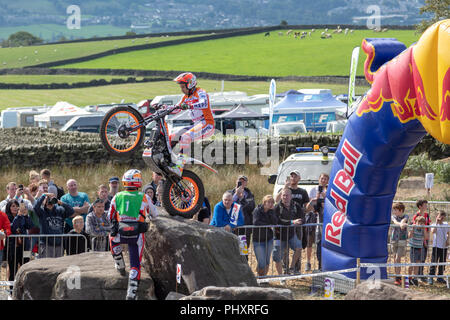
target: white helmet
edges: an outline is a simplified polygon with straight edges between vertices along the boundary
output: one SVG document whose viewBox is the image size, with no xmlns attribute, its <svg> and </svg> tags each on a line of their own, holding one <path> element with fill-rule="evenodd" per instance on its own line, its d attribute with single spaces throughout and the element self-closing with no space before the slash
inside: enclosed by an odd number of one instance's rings
<svg viewBox="0 0 450 320">
<path fill-rule="evenodd" d="M 122 178 L 122 183 L 125 188 L 138 188 L 142 187 L 143 182 L 142 181 L 142 175 L 140 171 L 136 169 L 131 169 L 124 173 L 124 174 Z"/>
</svg>

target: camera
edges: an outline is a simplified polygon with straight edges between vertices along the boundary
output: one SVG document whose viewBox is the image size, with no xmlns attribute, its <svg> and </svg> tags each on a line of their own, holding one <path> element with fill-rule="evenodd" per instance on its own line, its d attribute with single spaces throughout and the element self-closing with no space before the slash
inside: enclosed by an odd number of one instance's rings
<svg viewBox="0 0 450 320">
<path fill-rule="evenodd" d="M 319 185 L 318 188 L 319 193 L 323 192 L 323 186 Z"/>
<path fill-rule="evenodd" d="M 19 184 L 18 187 L 19 190 L 23 190 L 24 187 L 23 184 Z"/>
<path fill-rule="evenodd" d="M 242 184 L 242 182 L 240 181 L 238 181 L 237 185 L 239 188 Z"/>
<path fill-rule="evenodd" d="M 48 204 L 56 205 L 58 203 L 58 199 L 55 197 L 51 198 L 48 199 Z"/>
</svg>

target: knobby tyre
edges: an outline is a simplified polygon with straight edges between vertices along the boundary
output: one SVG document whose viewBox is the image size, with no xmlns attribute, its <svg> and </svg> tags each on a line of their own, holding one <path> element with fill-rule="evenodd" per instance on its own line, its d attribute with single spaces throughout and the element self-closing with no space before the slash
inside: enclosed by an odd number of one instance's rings
<svg viewBox="0 0 450 320">
<path fill-rule="evenodd" d="M 134 130 L 131 129 L 143 122 L 143 116 L 134 108 L 125 106 L 121 106 L 113 108 L 106 113 L 102 121 L 100 131 L 100 135 L 102 143 L 109 153 L 114 156 L 121 157 L 128 157 L 138 150 L 145 136 L 145 126 Z"/>
<path fill-rule="evenodd" d="M 183 170 L 181 183 L 186 193 L 187 194 L 181 194 L 174 184 L 168 181 L 164 184 L 162 202 L 164 208 L 171 216 L 180 216 L 184 218 L 190 219 L 201 209 L 204 199 L 204 187 L 200 178 L 194 173 L 188 170 Z"/>
</svg>

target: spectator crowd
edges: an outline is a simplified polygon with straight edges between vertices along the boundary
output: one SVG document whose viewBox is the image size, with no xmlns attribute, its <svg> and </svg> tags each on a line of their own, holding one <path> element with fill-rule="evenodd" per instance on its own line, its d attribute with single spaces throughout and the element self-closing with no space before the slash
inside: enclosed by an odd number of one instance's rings
<svg viewBox="0 0 450 320">
<path fill-rule="evenodd" d="M 9 279 L 13 280 L 19 266 L 29 261 L 31 257 L 41 258 L 77 254 L 90 250 L 105 251 L 109 250 L 108 236 L 112 226 L 107 217 L 112 198 L 119 191 L 120 177 L 111 177 L 107 184 L 99 184 L 94 199 L 90 199 L 87 193 L 80 191 L 76 179 L 67 180 L 65 187 L 56 185 L 48 168 L 40 172 L 30 171 L 28 186 L 11 182 L 6 185 L 6 197 L 0 204 L 0 262 L 4 261 L 9 266 Z M 313 248 L 315 244 L 319 271 L 321 267 L 321 238 L 324 204 L 330 175 L 323 173 L 319 175 L 317 185 L 309 193 L 298 185 L 302 174 L 294 169 L 287 177 L 284 187 L 274 196 L 266 194 L 258 205 L 251 190 L 251 184 L 247 176 L 239 174 L 233 188 L 224 192 L 221 201 L 212 207 L 207 197 L 193 219 L 233 233 L 243 239 L 247 248 L 252 245 L 257 263 L 257 274 L 262 277 L 268 274 L 271 258 L 278 274 L 297 274 L 302 272 L 302 250 L 306 251 L 305 271 L 312 271 Z M 446 262 L 450 231 L 447 226 L 445 211 L 439 211 L 434 223 L 431 223 L 426 200 L 418 200 L 417 205 L 418 210 L 410 220 L 403 203 L 394 203 L 392 210 L 392 226 L 389 241 L 395 263 L 400 263 L 410 246 L 410 263 L 424 262 L 430 249 L 432 262 Z M 162 201 L 163 177 L 154 171 L 151 181 L 142 188 L 156 206 L 161 206 Z M 437 271 L 439 276 L 444 273 L 444 266 L 430 267 L 428 277 L 421 278 L 431 284 Z M 423 267 L 409 267 L 409 275 L 423 275 Z M 410 285 L 417 285 L 418 281 L 410 276 Z M 40 235 L 35 237 L 20 237 L 20 235 Z M 398 274 L 402 271 L 397 266 L 394 273 Z M 400 285 L 400 279 L 397 275 L 395 283 Z M 443 278 L 437 278 L 437 282 L 443 282 Z M 18 235 L 9 239 L 9 235 Z"/>
</svg>

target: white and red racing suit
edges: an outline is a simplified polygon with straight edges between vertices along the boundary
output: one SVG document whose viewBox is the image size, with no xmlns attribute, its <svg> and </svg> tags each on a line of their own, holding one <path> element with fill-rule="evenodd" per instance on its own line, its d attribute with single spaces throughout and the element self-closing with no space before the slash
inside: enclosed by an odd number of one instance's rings
<svg viewBox="0 0 450 320">
<path fill-rule="evenodd" d="M 184 150 L 189 149 L 192 142 L 200 139 L 204 139 L 213 135 L 215 127 L 214 124 L 214 120 L 210 105 L 209 97 L 205 90 L 200 88 L 196 88 L 191 95 L 184 95 L 180 101 L 176 105 L 186 104 L 190 106 L 190 115 L 194 124 L 184 128 L 174 133 L 170 134 L 170 141 L 179 141 L 181 153 Z M 181 110 L 177 108 L 177 111 L 172 113 L 177 113 Z"/>
<path fill-rule="evenodd" d="M 110 209 L 107 216 L 110 221 L 137 222 L 137 221 L 144 222 L 147 215 L 149 215 L 154 218 L 158 215 L 157 210 L 148 196 L 142 192 L 125 190 L 116 194 L 111 201 Z M 129 279 L 138 281 L 140 280 L 141 264 L 144 242 L 145 242 L 144 233 L 131 237 L 124 237 L 119 234 L 111 235 L 110 238 L 110 246 L 112 255 L 115 260 L 119 259 L 123 259 L 122 254 L 122 248 L 121 244 L 127 244 L 128 246 L 130 262 L 130 268 Z"/>
</svg>

